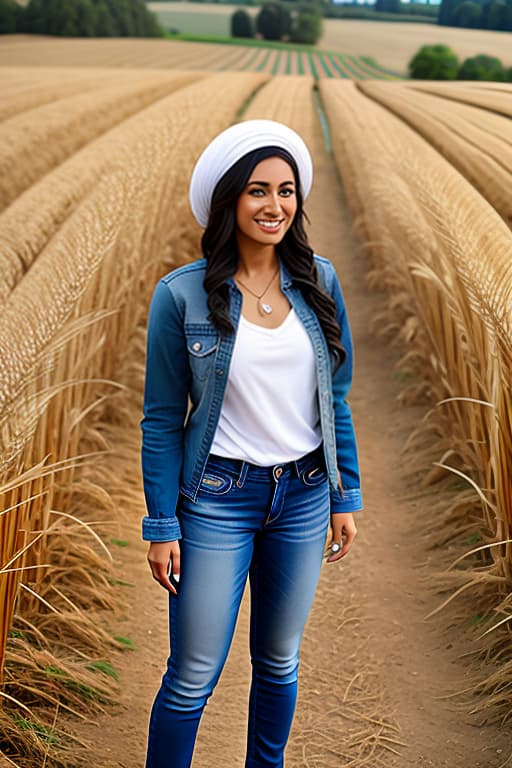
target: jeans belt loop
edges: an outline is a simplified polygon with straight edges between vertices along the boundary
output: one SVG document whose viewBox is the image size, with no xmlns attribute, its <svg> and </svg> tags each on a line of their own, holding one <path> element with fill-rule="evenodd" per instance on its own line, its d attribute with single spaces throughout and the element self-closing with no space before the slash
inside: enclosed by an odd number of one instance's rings
<svg viewBox="0 0 512 768">
<path fill-rule="evenodd" d="M 240 470 L 239 476 L 236 482 L 237 488 L 242 488 L 245 482 L 249 468 L 250 464 L 246 461 L 242 461 L 241 465 Z"/>
</svg>

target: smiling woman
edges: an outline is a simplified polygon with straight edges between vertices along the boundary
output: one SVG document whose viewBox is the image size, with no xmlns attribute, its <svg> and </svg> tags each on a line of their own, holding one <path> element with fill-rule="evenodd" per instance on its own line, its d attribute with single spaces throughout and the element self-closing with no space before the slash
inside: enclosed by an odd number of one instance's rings
<svg viewBox="0 0 512 768">
<path fill-rule="evenodd" d="M 303 227 L 303 201 L 312 187 L 312 159 L 298 134 L 278 122 L 256 120 L 231 126 L 210 143 L 197 162 L 189 188 L 194 216 L 205 229 L 201 241 L 204 258 L 165 275 L 155 288 L 149 314 L 142 454 L 143 475 L 148 514 L 143 520 L 143 538 L 150 542 L 148 560 L 154 579 L 169 592 L 170 653 L 166 671 L 151 711 L 146 768 L 190 768 L 198 726 L 205 705 L 220 676 L 229 649 L 247 577 L 251 590 L 251 658 L 253 670 L 249 703 L 246 768 L 280 768 L 295 709 L 301 636 L 313 601 L 323 556 L 332 564 L 348 554 L 357 533 L 352 513 L 362 508 L 356 441 L 347 397 L 352 375 L 352 341 L 342 293 L 332 264 L 312 252 Z M 324 552 L 330 522 L 333 537 Z"/>
</svg>

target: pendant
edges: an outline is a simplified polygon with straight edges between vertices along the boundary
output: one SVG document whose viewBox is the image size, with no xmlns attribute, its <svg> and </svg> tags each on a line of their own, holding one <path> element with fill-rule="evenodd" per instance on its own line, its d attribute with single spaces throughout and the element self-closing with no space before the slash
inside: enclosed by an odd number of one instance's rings
<svg viewBox="0 0 512 768">
<path fill-rule="evenodd" d="M 272 308 L 269 304 L 263 303 L 260 300 L 258 303 L 258 308 L 259 308 L 262 315 L 268 315 L 272 313 Z"/>
</svg>

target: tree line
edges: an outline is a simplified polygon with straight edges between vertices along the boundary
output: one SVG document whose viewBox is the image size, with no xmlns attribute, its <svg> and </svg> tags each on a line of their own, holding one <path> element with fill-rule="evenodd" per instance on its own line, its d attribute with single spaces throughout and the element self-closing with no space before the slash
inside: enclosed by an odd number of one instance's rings
<svg viewBox="0 0 512 768">
<path fill-rule="evenodd" d="M 512 0 L 442 0 L 439 11 L 438 22 L 441 25 L 504 31 L 512 31 Z"/>
<path fill-rule="evenodd" d="M 409 76 L 414 79 L 431 80 L 456 80 L 512 82 L 512 67 L 506 69 L 499 58 L 485 54 L 479 54 L 467 58 L 461 63 L 453 50 L 445 45 L 423 45 L 412 58 L 409 63 Z"/>
<path fill-rule="evenodd" d="M 161 37 L 165 34 L 154 15 L 147 9 L 144 0 L 32 0 L 23 8 L 13 0 L 0 0 L 0 34 L 26 33 L 72 37 Z"/>
<path fill-rule="evenodd" d="M 287 6 L 281 3 L 272 0 L 264 2 L 254 21 L 246 11 L 239 9 L 232 14 L 231 21 L 231 35 L 235 37 L 252 38 L 256 33 L 265 40 L 278 41 L 280 40 L 304 44 L 315 44 L 322 35 L 323 29 L 321 8 L 315 4 L 306 2 L 298 4 L 296 11 L 292 14 Z"/>
</svg>

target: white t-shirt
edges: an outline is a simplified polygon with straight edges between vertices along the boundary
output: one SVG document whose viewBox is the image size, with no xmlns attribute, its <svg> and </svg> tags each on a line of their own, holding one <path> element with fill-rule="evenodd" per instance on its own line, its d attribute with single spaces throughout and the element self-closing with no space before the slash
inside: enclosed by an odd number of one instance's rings
<svg viewBox="0 0 512 768">
<path fill-rule="evenodd" d="M 314 350 L 310 338 L 301 322 L 292 308 L 281 325 L 271 330 L 250 322 L 241 315 L 233 352 L 226 390 L 218 424 L 210 452 L 225 457 L 240 459 L 262 466 L 267 466 L 297 459 L 318 447 L 322 438 L 318 402 L 318 391 Z"/>
</svg>

